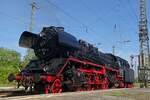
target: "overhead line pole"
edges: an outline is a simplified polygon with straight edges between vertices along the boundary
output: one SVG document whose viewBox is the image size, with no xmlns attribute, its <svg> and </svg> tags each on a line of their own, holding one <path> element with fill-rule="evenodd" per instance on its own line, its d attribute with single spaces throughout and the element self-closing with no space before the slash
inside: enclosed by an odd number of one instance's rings
<svg viewBox="0 0 150 100">
<path fill-rule="evenodd" d="M 34 21 L 35 13 L 36 9 L 38 9 L 35 1 L 33 0 L 32 1 L 31 5 L 30 3 L 31 7 L 31 14 L 30 18 L 29 31 L 32 32 L 33 30 L 34 25 Z M 32 49 L 28 49 L 27 51 L 27 55 L 26 55 L 28 59 L 29 60 L 34 58 L 35 56 L 34 51 Z"/>
<path fill-rule="evenodd" d="M 29 31 L 32 32 L 33 30 L 34 22 L 34 18 L 36 9 L 38 9 L 36 5 L 36 2 L 34 1 L 32 1 L 31 8 L 32 6 L 31 11 L 31 15 L 30 20 Z"/>
<path fill-rule="evenodd" d="M 147 15 L 146 8 L 147 10 L 146 4 L 147 6 L 146 0 L 139 0 L 140 6 L 140 12 L 139 27 L 139 39 L 140 47 L 139 45 L 140 50 L 139 55 L 139 81 L 145 84 L 143 85 L 146 87 L 147 87 L 147 83 L 149 79 L 150 81 L 150 63 L 149 44 L 148 28 L 147 23 Z"/>
</svg>

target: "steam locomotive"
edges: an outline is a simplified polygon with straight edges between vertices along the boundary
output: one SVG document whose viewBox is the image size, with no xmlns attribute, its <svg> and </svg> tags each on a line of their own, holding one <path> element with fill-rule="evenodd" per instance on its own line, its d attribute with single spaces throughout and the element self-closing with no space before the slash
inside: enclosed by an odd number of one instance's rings
<svg viewBox="0 0 150 100">
<path fill-rule="evenodd" d="M 29 61 L 29 64 L 16 75 L 15 76 L 11 74 L 8 76 L 8 80 L 11 81 L 15 80 L 18 84 L 18 87 L 21 86 L 25 87 L 25 90 L 29 89 L 30 91 L 34 91 L 48 93 L 59 93 L 65 91 L 85 91 L 101 89 L 118 88 L 129 88 L 133 87 L 134 76 L 134 72 L 127 61 L 121 58 L 110 53 L 104 53 L 100 51 L 95 47 L 93 45 L 82 40 L 77 40 L 77 38 L 70 34 L 64 31 L 64 27 L 58 27 L 52 26 L 50 27 L 44 27 L 39 34 L 35 34 L 27 31 L 23 32 L 20 38 L 19 42 L 19 46 L 31 49 L 33 49 L 37 59 Z"/>
</svg>

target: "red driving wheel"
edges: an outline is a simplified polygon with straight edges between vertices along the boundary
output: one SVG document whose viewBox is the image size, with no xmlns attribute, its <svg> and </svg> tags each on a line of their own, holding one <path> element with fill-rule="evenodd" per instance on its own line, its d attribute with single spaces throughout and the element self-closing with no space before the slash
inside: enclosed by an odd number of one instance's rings
<svg viewBox="0 0 150 100">
<path fill-rule="evenodd" d="M 60 79 L 56 79 L 53 83 L 51 87 L 51 92 L 54 93 L 61 93 L 62 91 L 62 84 Z"/>
</svg>

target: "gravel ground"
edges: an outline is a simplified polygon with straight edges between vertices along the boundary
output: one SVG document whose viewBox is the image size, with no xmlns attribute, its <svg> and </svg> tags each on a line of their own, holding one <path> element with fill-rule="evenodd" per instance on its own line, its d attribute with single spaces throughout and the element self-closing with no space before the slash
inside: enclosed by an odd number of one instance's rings
<svg viewBox="0 0 150 100">
<path fill-rule="evenodd" d="M 145 89 L 143 88 L 144 89 L 137 88 L 133 88 L 135 89 L 117 89 L 101 90 L 95 91 L 79 92 L 73 92 L 57 94 L 48 94 L 44 95 L 46 94 L 34 95 L 8 95 L 7 92 L 5 94 L 1 95 L 0 100 L 10 100 L 8 99 L 13 100 L 51 100 L 49 99 L 54 100 L 150 100 L 150 88 Z M 16 92 L 16 90 L 14 91 L 13 92 L 11 91 L 10 93 L 16 93 L 14 92 L 24 94 L 21 90 Z"/>
</svg>

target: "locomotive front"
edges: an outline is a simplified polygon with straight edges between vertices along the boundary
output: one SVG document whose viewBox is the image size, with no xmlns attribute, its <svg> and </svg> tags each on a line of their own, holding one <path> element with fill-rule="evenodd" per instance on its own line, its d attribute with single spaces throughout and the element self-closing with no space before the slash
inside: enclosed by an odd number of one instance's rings
<svg viewBox="0 0 150 100">
<path fill-rule="evenodd" d="M 46 89 L 43 87 L 41 87 L 45 85 L 45 83 L 48 83 L 57 79 L 58 83 L 61 80 L 56 78 L 56 75 L 59 71 L 61 68 L 58 66 L 63 63 L 69 52 L 72 52 L 78 49 L 78 43 L 75 37 L 63 31 L 65 30 L 61 27 L 55 27 L 51 26 L 53 27 L 44 27 L 42 31 L 38 34 L 36 34 L 29 32 L 26 31 L 22 33 L 22 34 L 19 41 L 19 46 L 24 47 L 29 49 L 33 49 L 35 54 L 37 58 L 36 60 L 31 60 L 27 66 L 18 74 L 15 76 L 12 74 L 9 75 L 8 80 L 11 81 L 16 80 L 18 83 L 18 87 L 20 86 L 24 86 L 26 90 L 27 90 L 29 87 L 31 91 L 33 86 L 35 90 L 37 90 L 38 92 L 40 87 L 42 88 L 40 90 Z M 61 90 L 57 90 L 57 92 L 62 90 L 60 89 Z"/>
</svg>

